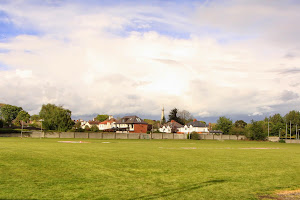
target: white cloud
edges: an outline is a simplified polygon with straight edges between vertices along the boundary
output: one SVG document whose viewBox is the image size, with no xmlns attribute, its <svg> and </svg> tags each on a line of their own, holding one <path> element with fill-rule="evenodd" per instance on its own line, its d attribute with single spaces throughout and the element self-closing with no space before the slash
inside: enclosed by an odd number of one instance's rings
<svg viewBox="0 0 300 200">
<path fill-rule="evenodd" d="M 0 43 L 0 49 L 10 50 L 5 53 L 0 53 L 0 62 L 10 67 L 6 72 L 0 71 L 0 90 L 6 92 L 0 97 L 0 101 L 19 105 L 33 113 L 38 111 L 42 103 L 51 103 L 60 104 L 72 110 L 74 114 L 108 113 L 112 114 L 139 113 L 145 115 L 160 115 L 160 108 L 163 104 L 168 108 L 178 107 L 185 109 L 202 117 L 232 114 L 261 115 L 265 112 L 275 112 L 276 107 L 282 104 L 284 94 L 291 94 L 298 98 L 300 85 L 296 73 L 288 73 L 290 69 L 297 69 L 300 63 L 300 58 L 296 56 L 291 59 L 286 59 L 285 54 L 299 55 L 300 50 L 296 48 L 299 40 L 294 39 L 295 43 L 274 42 L 272 38 L 288 36 L 292 30 L 298 31 L 294 25 L 286 25 L 286 21 L 298 16 L 294 8 L 289 12 L 283 11 L 277 12 L 280 5 L 267 6 L 256 2 L 242 4 L 234 1 L 225 5 L 219 2 L 198 7 L 193 13 L 190 9 L 188 15 L 178 14 L 171 11 L 160 12 L 164 8 L 141 6 L 137 9 L 131 6 L 117 7 L 88 7 L 86 12 L 77 4 L 70 5 L 66 4 L 55 8 L 35 5 L 20 1 L 1 6 L 3 10 L 8 13 L 11 21 L 21 28 L 38 30 L 39 35 L 19 35 L 5 42 Z M 187 38 L 173 37 L 171 32 L 185 30 L 192 35 Z M 164 34 L 165 28 L 153 28 L 158 23 L 168 25 L 171 34 Z M 278 31 L 279 24 L 284 24 L 289 33 L 279 30 L 279 36 L 272 33 Z M 150 30 L 141 33 L 136 30 L 126 31 L 127 26 Z M 200 34 L 206 26 L 211 34 Z M 224 43 L 219 41 L 225 35 L 228 41 Z M 152 11 L 154 16 L 141 15 Z M 220 33 L 210 32 L 211 29 L 218 29 Z M 272 17 L 282 20 L 267 21 Z M 238 35 L 243 40 L 235 40 Z M 259 24 L 260 18 L 265 25 Z M 15 83 L 16 77 L 22 78 Z M 290 100 L 294 102 L 299 100 L 295 98 Z"/>
</svg>

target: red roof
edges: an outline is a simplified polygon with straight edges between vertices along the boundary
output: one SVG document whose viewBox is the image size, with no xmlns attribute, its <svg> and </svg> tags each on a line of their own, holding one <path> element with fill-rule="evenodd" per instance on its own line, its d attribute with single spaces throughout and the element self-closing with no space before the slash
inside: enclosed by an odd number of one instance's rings
<svg viewBox="0 0 300 200">
<path fill-rule="evenodd" d="M 113 119 L 102 121 L 104 122 L 98 123 L 100 124 L 104 124 L 116 122 L 116 119 L 112 118 Z"/>
</svg>

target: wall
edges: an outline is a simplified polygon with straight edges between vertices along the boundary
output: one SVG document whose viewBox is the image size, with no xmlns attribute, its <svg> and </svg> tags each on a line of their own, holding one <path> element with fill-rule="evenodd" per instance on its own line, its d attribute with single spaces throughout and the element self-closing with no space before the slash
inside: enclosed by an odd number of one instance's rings
<svg viewBox="0 0 300 200">
<path fill-rule="evenodd" d="M 295 143 L 300 144 L 300 140 L 294 140 L 286 139 L 285 142 L 288 143 Z"/>
<path fill-rule="evenodd" d="M 138 133 L 147 133 L 147 130 L 148 124 L 134 124 L 134 131 L 131 132 Z"/>
<path fill-rule="evenodd" d="M 60 138 L 74 138 L 75 136 L 74 132 L 60 132 L 62 133 L 58 133 L 60 134 Z"/>
<path fill-rule="evenodd" d="M 42 137 L 49 138 L 77 138 L 88 139 L 86 138 L 95 139 L 151 139 L 150 137 L 152 136 L 152 139 L 188 139 L 186 134 L 160 133 L 155 133 L 151 134 L 141 133 L 103 133 L 98 132 L 94 133 L 80 132 L 46 132 L 44 133 L 42 132 L 35 131 L 31 133 L 24 133 L 22 137 L 27 137 L 38 138 Z M 242 135 L 238 136 L 232 135 L 212 135 L 200 134 L 200 139 L 207 140 L 244 140 L 247 138 Z M 0 133 L 0 137 L 21 137 L 21 133 Z M 286 140 L 286 143 L 300 143 L 300 140 Z M 270 137 L 269 140 L 272 141 L 278 141 L 278 137 Z"/>
</svg>

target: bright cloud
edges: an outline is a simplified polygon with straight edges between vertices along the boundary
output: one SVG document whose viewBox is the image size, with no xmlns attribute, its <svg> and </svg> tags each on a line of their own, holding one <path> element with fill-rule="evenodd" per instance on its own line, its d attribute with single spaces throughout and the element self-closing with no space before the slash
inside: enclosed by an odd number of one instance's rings
<svg viewBox="0 0 300 200">
<path fill-rule="evenodd" d="M 0 63 L 9 67 L 4 70 L 0 67 L 0 102 L 16 104 L 33 113 L 37 113 L 43 103 L 54 103 L 70 109 L 76 115 L 96 113 L 122 114 L 131 113 L 159 117 L 162 104 L 168 109 L 176 107 L 190 111 L 196 118 L 225 115 L 261 115 L 272 112 L 285 112 L 289 109 L 298 109 L 293 106 L 299 104 L 299 92 L 300 82 L 298 76 L 300 69 L 299 27 L 295 24 L 299 16 L 300 6 L 292 1 L 280 1 L 273 3 L 266 1 L 229 1 L 225 3 L 214 1 L 181 5 L 183 9 L 179 10 L 179 5 L 169 3 L 134 5 L 125 2 L 118 5 L 84 5 L 76 3 L 60 3 L 39 5 L 29 1 L 15 1 L 0 4 L 0 9 L 4 14 L 0 21 L 22 30 L 26 33 L 11 34 L 7 30 L 6 39 L 0 39 Z M 287 100 L 292 106 L 286 106 Z"/>
</svg>

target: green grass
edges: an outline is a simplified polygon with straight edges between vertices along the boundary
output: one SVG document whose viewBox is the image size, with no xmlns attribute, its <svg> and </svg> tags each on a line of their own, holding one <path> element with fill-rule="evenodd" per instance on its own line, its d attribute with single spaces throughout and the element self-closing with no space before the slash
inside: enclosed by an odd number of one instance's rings
<svg viewBox="0 0 300 200">
<path fill-rule="evenodd" d="M 255 199 L 262 194 L 269 194 L 277 190 L 288 189 L 296 189 L 300 182 L 300 144 L 295 144 L 260 142 L 234 141 L 156 140 L 83 140 L 91 143 L 80 144 L 58 143 L 58 141 L 72 139 L 64 139 L 0 138 L 0 199 L 215 199 Z M 260 148 L 265 147 L 274 149 L 242 149 L 251 147 Z"/>
</svg>

